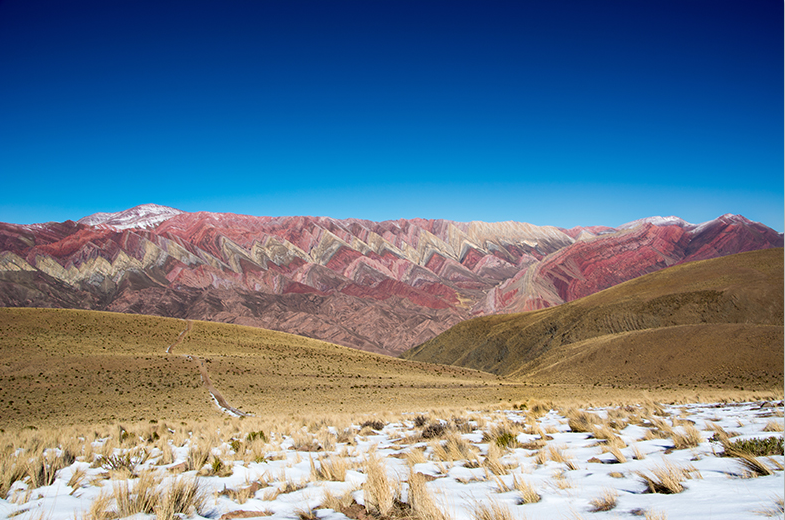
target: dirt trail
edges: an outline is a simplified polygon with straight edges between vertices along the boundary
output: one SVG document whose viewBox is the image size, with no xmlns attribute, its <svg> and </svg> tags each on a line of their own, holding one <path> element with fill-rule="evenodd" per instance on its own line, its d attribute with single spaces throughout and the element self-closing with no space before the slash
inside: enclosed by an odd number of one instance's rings
<svg viewBox="0 0 785 520">
<path fill-rule="evenodd" d="M 248 414 L 238 409 L 231 406 L 213 385 L 206 368 L 202 360 L 196 356 L 184 354 L 183 356 L 192 361 L 196 366 L 200 373 L 203 384 L 215 401 L 218 406 L 224 411 L 231 414 L 239 416 L 248 416 Z M 171 354 L 174 347 L 181 343 L 187 334 L 192 328 L 192 320 L 186 320 L 186 327 L 179 335 L 175 342 L 165 349 L 167 353 Z"/>
<path fill-rule="evenodd" d="M 176 346 L 181 343 L 186 334 L 192 329 L 192 320 L 184 320 L 186 323 L 186 327 L 178 336 L 174 343 L 173 343 L 166 349 L 166 353 L 172 353 L 172 349 Z"/>
</svg>

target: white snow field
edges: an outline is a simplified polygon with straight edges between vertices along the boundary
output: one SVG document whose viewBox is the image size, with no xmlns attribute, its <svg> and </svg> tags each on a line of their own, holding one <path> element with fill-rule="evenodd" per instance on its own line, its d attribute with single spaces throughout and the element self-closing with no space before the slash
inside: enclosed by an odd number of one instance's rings
<svg viewBox="0 0 785 520">
<path fill-rule="evenodd" d="M 159 438 L 129 438 L 97 438 L 47 480 L 52 483 L 36 487 L 29 467 L 23 468 L 34 448 L 5 450 L 1 476 L 7 486 L 0 502 L 0 518 L 43 520 L 113 519 L 131 516 L 136 519 L 268 517 L 274 519 L 412 518 L 425 520 L 600 519 L 619 518 L 735 520 L 749 518 L 783 517 L 783 455 L 751 457 L 746 466 L 739 457 L 725 456 L 722 442 L 783 437 L 782 403 L 757 403 L 650 405 L 588 409 L 475 411 L 440 417 L 433 413 L 404 415 L 389 423 L 380 415 L 377 424 L 298 423 L 285 434 L 286 427 L 264 432 L 266 439 L 250 439 L 242 429 L 247 420 L 217 421 L 209 432 L 178 432 L 173 428 Z M 680 493 L 650 492 L 645 477 L 656 483 L 662 480 Z M 66 447 L 43 449 L 43 460 L 55 460 Z M 189 502 L 187 489 L 196 492 L 197 500 Z M 18 480 L 7 476 L 22 467 Z M 171 493 L 179 482 L 179 495 Z"/>
</svg>

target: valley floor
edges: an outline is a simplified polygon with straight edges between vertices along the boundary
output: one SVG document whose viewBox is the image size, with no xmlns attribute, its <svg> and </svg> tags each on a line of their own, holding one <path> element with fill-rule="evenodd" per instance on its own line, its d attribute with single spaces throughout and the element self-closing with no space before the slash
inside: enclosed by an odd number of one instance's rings
<svg viewBox="0 0 785 520">
<path fill-rule="evenodd" d="M 125 517 L 170 519 L 188 516 L 222 519 L 258 517 L 310 520 L 370 519 L 469 520 L 645 518 L 652 519 L 737 519 L 783 517 L 783 402 L 660 405 L 651 401 L 638 405 L 577 409 L 530 401 L 507 410 L 466 410 L 357 417 L 339 416 L 317 420 L 220 419 L 209 423 L 141 423 L 129 428 L 7 432 L 0 439 L 0 519 L 43 520 L 106 520 Z"/>
</svg>

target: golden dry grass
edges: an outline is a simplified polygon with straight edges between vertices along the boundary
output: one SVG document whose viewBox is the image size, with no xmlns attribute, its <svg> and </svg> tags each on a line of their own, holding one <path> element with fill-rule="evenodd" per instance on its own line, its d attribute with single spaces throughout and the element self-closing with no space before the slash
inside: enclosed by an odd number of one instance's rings
<svg viewBox="0 0 785 520">
<path fill-rule="evenodd" d="M 730 389 L 660 389 L 647 393 L 636 389 L 600 387 L 589 385 L 527 385 L 500 380 L 497 376 L 470 370 L 394 359 L 287 334 L 225 324 L 196 322 L 170 355 L 165 352 L 185 328 L 183 320 L 102 312 L 52 309 L 0 309 L 0 314 L 0 344 L 6 360 L 0 366 L 0 429 L 19 433 L 26 427 L 42 428 L 87 424 L 118 428 L 120 424 L 136 438 L 168 437 L 180 446 L 188 434 L 182 423 L 233 421 L 218 409 L 201 383 L 199 372 L 185 354 L 198 354 L 216 387 L 233 406 L 269 421 L 291 422 L 292 418 L 325 417 L 330 424 L 347 424 L 347 417 L 379 410 L 395 413 L 414 410 L 431 410 L 431 420 L 441 416 L 457 429 L 468 427 L 467 421 L 451 422 L 465 408 L 511 407 L 518 402 L 535 417 L 556 406 L 603 405 L 649 401 L 677 402 L 778 399 L 782 390 L 767 392 Z M 266 455 L 265 443 L 242 440 L 241 460 L 256 460 Z M 316 427 L 315 442 L 328 445 L 337 441 L 336 436 Z M 339 434 L 344 441 L 354 440 L 345 431 Z M 475 417 L 478 427 L 483 427 L 483 417 Z M 111 443 L 117 442 L 117 431 L 111 433 Z M 512 435 L 521 427 L 509 424 Z M 246 423 L 263 421 L 247 416 Z M 170 448 L 160 445 L 165 455 Z M 94 450 L 86 444 L 81 449 Z"/>
</svg>

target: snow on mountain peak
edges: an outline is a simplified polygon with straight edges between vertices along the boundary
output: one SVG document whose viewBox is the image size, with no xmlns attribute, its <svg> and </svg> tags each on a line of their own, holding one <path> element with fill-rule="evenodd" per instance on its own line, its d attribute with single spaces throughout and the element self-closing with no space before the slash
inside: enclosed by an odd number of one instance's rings
<svg viewBox="0 0 785 520">
<path fill-rule="evenodd" d="M 675 225 L 684 228 L 694 227 L 692 226 L 694 225 L 676 216 L 668 216 L 664 217 L 660 216 L 654 216 L 636 220 L 619 226 L 618 229 L 630 229 L 645 224 L 652 224 L 656 226 L 664 226 Z"/>
<path fill-rule="evenodd" d="M 153 228 L 162 222 L 174 216 L 185 212 L 174 208 L 153 204 L 144 204 L 120 212 L 110 213 L 97 213 L 84 217 L 78 221 L 79 223 L 93 226 L 100 225 L 106 225 L 114 227 L 118 229 L 141 228 Z"/>
</svg>

